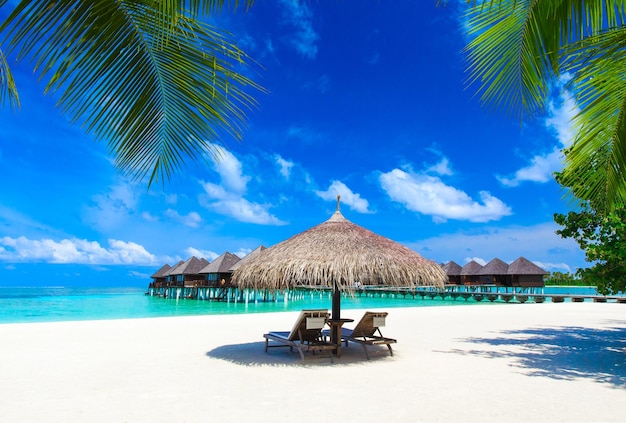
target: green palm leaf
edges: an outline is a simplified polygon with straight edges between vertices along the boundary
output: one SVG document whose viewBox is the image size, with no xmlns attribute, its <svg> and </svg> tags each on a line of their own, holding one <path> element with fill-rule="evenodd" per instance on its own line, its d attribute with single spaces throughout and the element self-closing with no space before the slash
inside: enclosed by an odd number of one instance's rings
<svg viewBox="0 0 626 423">
<path fill-rule="evenodd" d="M 610 31 L 586 39 L 571 46 L 566 53 L 566 64 L 574 76 L 572 82 L 577 91 L 577 100 L 582 105 L 581 112 L 575 119 L 577 133 L 574 145 L 567 151 L 566 158 L 567 166 L 562 175 L 564 185 L 570 187 L 577 198 L 593 200 L 595 209 L 604 210 L 609 203 L 613 205 L 609 209 L 626 204 L 626 28 L 617 28 Z"/>
<path fill-rule="evenodd" d="M 566 155 L 567 165 L 560 179 L 580 199 L 610 208 L 625 201 L 624 184 L 626 165 L 626 147 L 622 140 L 626 141 L 626 126 L 623 118 L 624 102 L 622 58 L 613 44 L 620 36 L 607 34 L 621 32 L 626 16 L 626 1 L 590 0 L 497 0 L 480 2 L 468 10 L 468 33 L 472 38 L 467 47 L 469 61 L 470 83 L 477 85 L 482 101 L 521 117 L 525 114 L 537 113 L 545 108 L 552 83 L 560 73 L 568 72 L 573 76 L 571 87 L 582 111 L 576 120 L 578 132 L 575 143 Z M 611 54 L 602 53 L 608 49 L 613 49 Z M 595 74 L 602 78 L 588 78 Z"/>
<path fill-rule="evenodd" d="M 12 108 L 18 108 L 20 104 L 17 89 L 10 68 L 1 49 L 0 52 L 0 104 L 4 105 L 8 101 Z"/>
<path fill-rule="evenodd" d="M 246 112 L 256 104 L 251 94 L 262 89 L 245 75 L 249 58 L 223 33 L 183 13 L 172 12 L 173 19 L 164 19 L 170 9 L 162 8 L 159 1 L 63 0 L 52 3 L 42 0 L 21 2 L 5 23 L 11 48 L 18 48 L 18 58 L 34 58 L 36 70 L 48 80 L 46 91 L 59 92 L 59 105 L 70 117 L 107 144 L 117 166 L 123 174 L 139 178 L 149 177 L 150 182 L 167 180 L 182 167 L 187 158 L 204 159 L 207 153 L 215 155 L 210 145 L 224 136 L 240 138 L 245 124 Z M 162 2 L 170 4 L 182 2 Z"/>
</svg>

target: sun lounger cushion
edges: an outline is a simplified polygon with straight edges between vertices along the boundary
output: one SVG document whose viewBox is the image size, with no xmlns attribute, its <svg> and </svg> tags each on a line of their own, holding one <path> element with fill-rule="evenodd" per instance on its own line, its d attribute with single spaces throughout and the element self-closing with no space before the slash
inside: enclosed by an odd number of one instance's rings
<svg viewBox="0 0 626 423">
<path fill-rule="evenodd" d="M 384 337 L 380 331 L 380 327 L 384 326 L 388 312 L 371 312 L 367 311 L 356 325 L 353 330 L 346 328 L 342 330 L 342 339 L 346 342 L 346 346 L 350 342 L 357 343 L 362 346 L 368 360 L 369 356 L 367 346 L 380 345 L 386 345 L 393 357 L 393 352 L 391 344 L 398 342 L 395 339 Z"/>
<path fill-rule="evenodd" d="M 336 346 L 324 340 L 322 336 L 321 332 L 329 316 L 328 310 L 324 309 L 318 310 L 302 310 L 291 331 L 272 331 L 263 335 L 265 339 L 265 351 L 267 352 L 268 348 L 279 347 L 285 347 L 296 348 L 304 361 L 304 351 L 331 351 L 337 348 Z M 279 345 L 270 345 L 270 340 Z"/>
</svg>

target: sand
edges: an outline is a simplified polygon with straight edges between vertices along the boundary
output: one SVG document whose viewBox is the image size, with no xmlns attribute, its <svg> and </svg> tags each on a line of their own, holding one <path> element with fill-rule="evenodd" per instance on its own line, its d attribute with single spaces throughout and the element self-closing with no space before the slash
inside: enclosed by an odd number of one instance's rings
<svg viewBox="0 0 626 423">
<path fill-rule="evenodd" d="M 394 421 L 452 422 L 626 421 L 626 304 L 569 303 L 497 304 L 391 309 L 383 334 L 398 339 L 392 358 L 384 347 L 376 347 L 369 362 L 358 345 L 343 350 L 343 357 L 331 364 L 328 358 L 315 354 L 302 362 L 298 354 L 282 348 L 265 353 L 262 334 L 270 330 L 289 330 L 298 313 L 253 314 L 124 320 L 0 325 L 0 422 L 196 422 L 285 421 L 342 422 Z M 345 310 L 342 317 L 359 318 L 363 311 Z"/>
</svg>

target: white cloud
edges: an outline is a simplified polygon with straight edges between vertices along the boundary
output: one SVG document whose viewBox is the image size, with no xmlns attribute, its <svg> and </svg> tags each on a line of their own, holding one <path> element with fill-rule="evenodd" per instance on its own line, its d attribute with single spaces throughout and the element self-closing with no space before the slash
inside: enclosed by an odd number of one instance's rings
<svg viewBox="0 0 626 423">
<path fill-rule="evenodd" d="M 183 224 L 183 225 L 191 227 L 196 228 L 200 226 L 202 222 L 202 218 L 200 216 L 197 212 L 191 212 L 186 215 L 180 215 L 176 210 L 170 209 L 165 210 L 165 215 L 173 220 Z"/>
<path fill-rule="evenodd" d="M 294 138 L 298 140 L 298 142 L 308 143 L 311 144 L 316 143 L 327 138 L 324 133 L 312 128 L 294 125 L 292 125 L 287 129 L 287 133 L 286 135 L 290 138 Z"/>
<path fill-rule="evenodd" d="M 495 176 L 503 185 L 511 187 L 517 186 L 521 183 L 527 181 L 531 182 L 544 183 L 552 179 L 554 172 L 560 171 L 563 167 L 563 155 L 561 150 L 568 147 L 572 144 L 574 137 L 574 132 L 572 126 L 572 119 L 579 113 L 579 109 L 574 99 L 567 90 L 562 90 L 558 105 L 551 101 L 549 108 L 549 116 L 545 122 L 546 126 L 555 133 L 556 137 L 557 143 L 549 152 L 532 157 L 529 161 L 528 165 L 521 168 L 514 173 L 512 177 L 500 176 Z"/>
<path fill-rule="evenodd" d="M 127 184 L 121 183 L 110 187 L 107 193 L 95 195 L 92 199 L 93 205 L 85 207 L 84 217 L 87 222 L 97 229 L 105 231 L 121 226 L 127 220 L 129 216 L 135 213 L 138 201 L 137 196 Z"/>
<path fill-rule="evenodd" d="M 437 164 L 430 166 L 427 170 L 427 172 L 429 172 L 437 174 L 443 176 L 449 176 L 453 175 L 453 172 L 450 166 L 449 159 L 445 157 L 441 157 L 443 158 Z"/>
<path fill-rule="evenodd" d="M 218 213 L 229 216 L 237 220 L 244 222 L 260 224 L 279 225 L 286 224 L 284 222 L 269 213 L 268 210 L 271 205 L 264 205 L 251 202 L 235 193 L 227 192 L 223 187 L 207 182 L 201 182 L 209 201 L 204 205 L 208 208 Z"/>
<path fill-rule="evenodd" d="M 551 153 L 544 155 L 539 155 L 532 158 L 529 165 L 518 170 L 517 170 L 512 178 L 497 176 L 497 178 L 503 185 L 511 187 L 517 186 L 522 182 L 526 181 L 544 183 L 552 179 L 554 172 L 560 170 L 562 167 L 562 154 L 560 148 L 556 147 Z"/>
<path fill-rule="evenodd" d="M 24 237 L 13 238 L 4 236 L 0 241 L 0 260 L 12 262 L 37 262 L 60 263 L 114 265 L 121 264 L 134 264 L 145 265 L 157 263 L 156 257 L 148 252 L 144 247 L 139 244 L 112 239 L 108 240 L 108 248 L 103 247 L 97 242 L 74 238 L 57 241 L 50 239 L 35 240 Z"/>
<path fill-rule="evenodd" d="M 319 36 L 313 28 L 312 21 L 312 13 L 306 2 L 293 0 L 283 0 L 280 2 L 283 7 L 282 18 L 282 23 L 293 29 L 293 32 L 287 36 L 286 42 L 300 54 L 306 58 L 311 59 L 315 58 L 318 50 L 317 43 Z"/>
<path fill-rule="evenodd" d="M 194 256 L 198 258 L 204 258 L 210 262 L 217 258 L 220 254 L 216 253 L 212 251 L 208 250 L 197 249 L 193 247 L 188 247 L 185 251 L 186 255 L 190 256 Z"/>
<path fill-rule="evenodd" d="M 268 38 L 268 39 L 265 40 L 265 46 L 270 54 L 273 55 L 275 54 L 275 48 L 273 45 L 272 40 Z"/>
<path fill-rule="evenodd" d="M 466 257 L 461 265 L 474 261 L 482 266 L 486 265 L 489 262 L 481 257 Z"/>
<path fill-rule="evenodd" d="M 447 234 L 406 244 L 427 258 L 440 262 L 446 262 L 452 260 L 462 265 L 473 259 L 483 264 L 497 257 L 508 263 L 522 256 L 534 262 L 547 271 L 560 271 L 573 272 L 576 268 L 586 266 L 584 255 L 574 240 L 562 238 L 554 232 L 560 227 L 553 222 L 530 226 L 496 227 L 486 227 L 478 231 Z"/>
<path fill-rule="evenodd" d="M 16 210 L 4 206 L 0 204 L 0 227 L 2 227 L 5 235 L 22 235 L 26 233 L 57 233 L 57 230 L 33 219 Z"/>
<path fill-rule="evenodd" d="M 554 130 L 556 134 L 559 145 L 563 148 L 567 148 L 573 143 L 575 135 L 573 126 L 572 125 L 573 118 L 581 112 L 575 100 L 567 90 L 562 90 L 559 103 L 551 102 L 549 107 L 550 115 L 546 120 L 546 126 Z"/>
<path fill-rule="evenodd" d="M 242 258 L 249 254 L 252 250 L 253 249 L 245 248 L 240 248 L 239 250 L 233 253 L 233 254 L 237 255 L 240 258 Z"/>
<path fill-rule="evenodd" d="M 143 212 L 141 215 L 143 219 L 149 222 L 156 222 L 159 220 L 158 217 L 154 216 L 148 212 Z"/>
<path fill-rule="evenodd" d="M 328 201 L 336 201 L 338 195 L 341 195 L 341 203 L 347 205 L 351 209 L 361 213 L 373 213 L 368 209 L 369 205 L 367 200 L 360 197 L 360 194 L 354 193 L 342 182 L 334 180 L 326 191 L 320 191 L 316 190 L 315 193 L 321 198 Z"/>
<path fill-rule="evenodd" d="M 244 176 L 242 170 L 242 164 L 232 153 L 215 144 L 212 145 L 218 153 L 218 157 L 214 162 L 214 168 L 220 175 L 222 183 L 230 192 L 243 193 L 246 191 L 246 186 L 251 177 L 247 176 Z"/>
<path fill-rule="evenodd" d="M 424 174 L 408 173 L 399 169 L 395 169 L 389 172 L 381 174 L 379 179 L 382 187 L 393 201 L 401 203 L 409 210 L 432 216 L 434 221 L 442 222 L 448 219 L 463 220 L 474 222 L 487 222 L 493 220 L 497 220 L 512 213 L 510 207 L 486 191 L 479 192 L 480 201 L 475 201 L 463 191 L 445 184 L 440 178 Z"/>
<path fill-rule="evenodd" d="M 278 154 L 274 155 L 277 165 L 279 166 L 281 175 L 285 177 L 287 180 L 290 178 L 292 167 L 293 169 L 294 163 L 291 161 L 287 160 L 283 158 Z"/>
<path fill-rule="evenodd" d="M 239 221 L 258 224 L 281 225 L 286 223 L 267 212 L 271 205 L 254 203 L 244 198 L 247 184 L 251 177 L 243 175 L 243 167 L 240 161 L 231 153 L 218 146 L 214 145 L 219 153 L 219 158 L 215 163 L 215 169 L 220 174 L 222 185 L 199 181 L 206 194 L 204 200 L 201 196 L 201 201 L 205 207 L 223 215 L 229 216 Z"/>
</svg>

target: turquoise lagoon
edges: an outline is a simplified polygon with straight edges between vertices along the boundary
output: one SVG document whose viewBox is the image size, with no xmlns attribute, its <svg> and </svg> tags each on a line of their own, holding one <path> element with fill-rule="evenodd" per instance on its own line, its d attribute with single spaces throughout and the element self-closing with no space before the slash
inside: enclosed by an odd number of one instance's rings
<svg viewBox="0 0 626 423">
<path fill-rule="evenodd" d="M 296 300 L 285 300 L 279 296 L 277 301 L 259 302 L 222 302 L 187 299 L 167 299 L 145 295 L 145 289 L 136 287 L 122 288 L 35 287 L 0 287 L 0 323 L 50 322 L 56 321 L 97 320 L 221 314 L 262 313 L 272 312 L 295 311 L 305 308 L 330 308 L 331 304 L 330 294 L 322 292 L 311 292 Z M 342 298 L 342 309 L 413 307 L 452 306 L 467 304 L 486 306 L 502 301 L 493 302 L 456 299 L 434 299 L 408 296 L 404 298 L 400 296 L 374 297 L 357 297 Z M 594 287 L 545 287 L 545 294 L 580 295 L 597 295 Z"/>
</svg>

